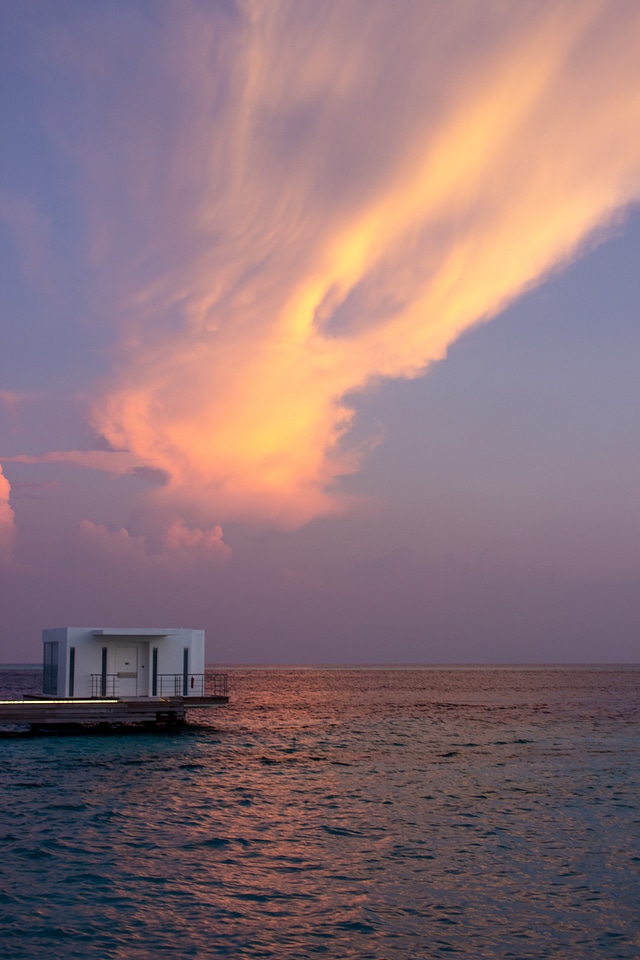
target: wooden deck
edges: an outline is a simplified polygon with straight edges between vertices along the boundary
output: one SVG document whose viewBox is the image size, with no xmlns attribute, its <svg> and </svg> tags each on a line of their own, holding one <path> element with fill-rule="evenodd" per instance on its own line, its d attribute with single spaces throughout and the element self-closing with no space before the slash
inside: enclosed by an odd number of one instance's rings
<svg viewBox="0 0 640 960">
<path fill-rule="evenodd" d="M 100 725 L 104 727 L 117 724 L 161 724 L 167 727 L 173 727 L 184 722 L 188 711 L 223 706 L 228 703 L 228 696 L 209 696 L 193 697 L 115 698 L 65 699 L 61 698 L 31 697 L 20 700 L 0 700 L 0 725 L 17 724 L 30 726 L 34 730 L 40 727 L 79 725 Z"/>
</svg>

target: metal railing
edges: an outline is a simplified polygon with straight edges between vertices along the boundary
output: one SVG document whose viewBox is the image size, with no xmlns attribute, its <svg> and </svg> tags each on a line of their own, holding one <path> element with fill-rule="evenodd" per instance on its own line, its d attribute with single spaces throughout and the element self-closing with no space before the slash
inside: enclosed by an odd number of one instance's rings
<svg viewBox="0 0 640 960">
<path fill-rule="evenodd" d="M 227 674 L 210 671 L 205 672 L 203 686 L 205 696 L 228 696 L 228 676 Z"/>
<path fill-rule="evenodd" d="M 182 674 L 158 674 L 155 681 L 155 690 L 152 694 L 160 697 L 205 696 L 228 696 L 228 675 L 208 671 L 202 674 Z M 118 674 L 91 674 L 91 697 L 117 697 L 119 693 L 119 679 Z"/>
<path fill-rule="evenodd" d="M 211 672 L 206 672 L 202 674 L 186 674 L 157 674 L 157 696 L 228 696 L 228 678 L 226 674 Z"/>
<path fill-rule="evenodd" d="M 91 697 L 114 697 L 118 695 L 118 678 L 117 674 L 91 674 Z"/>
</svg>

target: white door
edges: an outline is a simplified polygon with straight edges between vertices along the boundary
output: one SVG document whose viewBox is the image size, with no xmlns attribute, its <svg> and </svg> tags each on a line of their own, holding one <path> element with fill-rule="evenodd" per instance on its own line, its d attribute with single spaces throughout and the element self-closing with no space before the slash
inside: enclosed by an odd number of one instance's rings
<svg viewBox="0 0 640 960">
<path fill-rule="evenodd" d="M 116 649 L 116 666 L 117 684 L 116 691 L 118 696 L 125 697 L 137 696 L 138 656 L 138 650 L 136 646 L 118 646 Z"/>
</svg>

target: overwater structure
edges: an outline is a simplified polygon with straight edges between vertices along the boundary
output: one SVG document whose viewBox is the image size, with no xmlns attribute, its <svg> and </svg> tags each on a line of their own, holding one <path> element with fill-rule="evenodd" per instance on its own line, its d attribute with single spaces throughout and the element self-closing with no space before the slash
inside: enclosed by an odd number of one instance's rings
<svg viewBox="0 0 640 960">
<path fill-rule="evenodd" d="M 43 630 L 43 697 L 25 696 L 24 700 L 0 701 L 0 723 L 29 724 L 33 730 L 41 726 L 77 724 L 98 724 L 102 726 L 125 723 L 163 724 L 171 727 L 184 721 L 188 710 L 222 706 L 228 703 L 227 675 L 205 669 L 205 631 L 187 628 L 62 627 Z"/>
<path fill-rule="evenodd" d="M 180 628 L 141 628 L 64 627 L 43 630 L 43 694 L 61 697 L 117 697 L 121 698 L 169 696 L 196 697 L 205 694 L 205 635 L 203 630 Z"/>
</svg>

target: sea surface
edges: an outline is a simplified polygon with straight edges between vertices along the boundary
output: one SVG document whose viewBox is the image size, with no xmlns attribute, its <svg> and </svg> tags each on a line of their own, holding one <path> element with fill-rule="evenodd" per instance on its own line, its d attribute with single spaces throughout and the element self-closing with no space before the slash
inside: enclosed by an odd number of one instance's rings
<svg viewBox="0 0 640 960">
<path fill-rule="evenodd" d="M 0 734 L 0 956 L 17 960 L 149 960 L 159 958 L 351 958 L 379 960 L 449 957 L 599 960 L 640 957 L 640 667 L 461 668 L 229 669 L 231 706 L 208 711 L 178 733 Z M 0 694 L 39 690 L 40 676 L 35 670 L 0 674 Z"/>
</svg>

